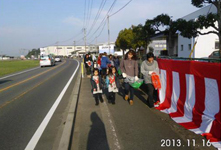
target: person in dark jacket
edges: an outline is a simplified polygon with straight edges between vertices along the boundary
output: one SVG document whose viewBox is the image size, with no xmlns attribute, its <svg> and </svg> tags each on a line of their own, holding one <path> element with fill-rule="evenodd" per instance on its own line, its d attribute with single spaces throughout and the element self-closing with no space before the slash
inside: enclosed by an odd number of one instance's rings
<svg viewBox="0 0 221 150">
<path fill-rule="evenodd" d="M 114 65 L 118 71 L 120 65 L 120 61 L 117 55 L 115 55 L 113 61 L 114 61 Z"/>
<path fill-rule="evenodd" d="M 101 58 L 101 74 L 103 78 L 105 78 L 107 71 L 108 64 L 110 64 L 110 62 L 108 58 L 107 59 L 107 54 L 108 53 L 104 52 Z"/>
<path fill-rule="evenodd" d="M 95 105 L 99 105 L 99 99 L 103 104 L 102 92 L 103 94 L 102 88 L 103 86 L 102 79 L 99 75 L 99 71 L 96 67 L 93 71 L 93 74 L 91 78 L 91 83 L 93 96 L 95 97 L 95 103 L 96 101 Z"/>
<path fill-rule="evenodd" d="M 116 104 L 115 103 L 115 95 L 117 94 L 114 94 L 119 92 L 120 84 L 118 77 L 118 76 L 117 72 L 116 67 L 113 66 L 109 68 L 109 72 L 107 76 L 106 77 L 106 84 L 108 88 L 108 103 Z"/>
<path fill-rule="evenodd" d="M 91 73 L 91 69 L 92 65 L 93 62 L 91 57 L 89 57 L 89 54 L 86 54 L 84 61 L 86 70 L 87 77 L 90 77 Z"/>
</svg>

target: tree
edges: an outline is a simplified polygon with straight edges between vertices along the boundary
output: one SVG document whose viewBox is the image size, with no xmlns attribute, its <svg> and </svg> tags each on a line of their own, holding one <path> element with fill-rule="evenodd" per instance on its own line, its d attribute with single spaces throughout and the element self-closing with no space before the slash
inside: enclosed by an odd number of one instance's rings
<svg viewBox="0 0 221 150">
<path fill-rule="evenodd" d="M 219 40 L 219 49 L 221 54 L 221 51 L 221 11 L 221 4 L 220 0 L 192 0 L 192 4 L 197 7 L 199 8 L 202 7 L 207 4 L 213 4 L 217 9 L 217 14 L 209 13 L 207 15 L 203 15 L 199 16 L 196 20 L 193 20 L 187 21 L 183 19 L 178 19 L 176 23 L 176 27 L 175 28 L 180 31 L 182 36 L 189 38 L 198 36 L 199 35 L 215 34 L 218 36 Z M 211 27 L 215 30 L 206 32 L 202 32 L 198 29 L 208 28 Z M 216 25 L 217 23 L 218 25 L 218 26 Z"/>
<path fill-rule="evenodd" d="M 140 48 L 142 46 L 146 49 L 151 40 L 150 39 L 151 36 L 149 32 L 145 32 L 147 31 L 145 27 L 146 26 L 144 26 L 141 24 L 140 24 L 136 26 L 132 26 L 132 30 L 134 35 L 133 46 L 134 50 L 135 49 L 138 47 Z"/>
<path fill-rule="evenodd" d="M 115 43 L 117 47 L 122 49 L 125 50 L 131 48 L 135 49 L 138 47 L 140 48 L 142 45 L 146 51 L 147 47 L 151 41 L 151 37 L 157 33 L 159 32 L 163 32 L 166 34 L 175 33 L 176 31 L 171 24 L 172 23 L 173 25 L 173 23 L 170 17 L 166 14 L 161 14 L 151 20 L 146 20 L 145 24 L 144 25 L 140 24 L 136 26 L 132 26 L 131 28 L 122 30 L 119 33 L 117 39 Z"/>
<path fill-rule="evenodd" d="M 133 37 L 133 32 L 131 28 L 127 29 L 125 29 L 120 31 L 119 33 L 116 41 L 115 44 L 117 47 L 118 48 L 122 49 L 123 50 L 123 54 L 124 56 L 124 51 L 127 49 L 132 48 L 132 44 L 134 36 Z"/>
<path fill-rule="evenodd" d="M 172 20 L 170 16 L 166 14 L 162 14 L 157 16 L 151 20 L 147 20 L 145 24 L 145 28 L 147 33 L 149 33 L 150 36 L 156 35 L 154 34 L 159 33 L 164 33 L 164 35 L 168 35 L 168 39 L 169 43 L 168 42 L 169 49 L 172 49 L 172 35 L 174 35 L 176 33 L 177 29 L 175 27 L 176 22 Z"/>
<path fill-rule="evenodd" d="M 33 49 L 30 51 L 29 52 L 26 56 L 27 57 L 31 58 L 31 55 L 34 55 L 36 58 L 39 54 L 40 56 L 40 49 Z"/>
</svg>

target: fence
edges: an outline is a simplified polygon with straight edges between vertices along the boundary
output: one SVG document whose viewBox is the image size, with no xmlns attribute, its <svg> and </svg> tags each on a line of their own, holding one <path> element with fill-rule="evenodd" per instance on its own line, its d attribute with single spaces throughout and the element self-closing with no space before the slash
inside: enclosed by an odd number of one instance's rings
<svg viewBox="0 0 221 150">
<path fill-rule="evenodd" d="M 221 148 L 221 110 L 220 112 L 221 104 L 221 99 L 220 78 L 221 72 L 220 74 L 221 63 L 211 63 L 198 61 L 178 60 L 166 59 L 158 58 L 158 62 L 161 74 L 162 89 L 159 92 L 159 97 L 161 104 L 157 109 L 169 114 L 173 120 L 181 125 L 186 128 L 198 134 L 201 134 L 211 141 L 216 148 Z"/>
</svg>

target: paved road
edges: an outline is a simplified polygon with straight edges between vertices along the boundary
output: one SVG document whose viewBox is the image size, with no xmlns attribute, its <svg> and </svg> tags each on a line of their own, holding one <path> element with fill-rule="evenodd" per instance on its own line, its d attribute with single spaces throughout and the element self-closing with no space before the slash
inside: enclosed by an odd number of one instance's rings
<svg viewBox="0 0 221 150">
<path fill-rule="evenodd" d="M 215 150 L 214 146 L 208 147 L 203 144 L 204 138 L 185 129 L 177 124 L 165 114 L 153 108 L 150 109 L 146 104 L 146 100 L 147 96 L 145 92 L 141 90 L 136 90 L 135 94 L 134 105 L 130 106 L 122 97 L 123 91 L 116 95 L 116 105 L 108 104 L 106 97 L 104 103 L 100 103 L 99 106 L 95 106 L 95 101 L 92 96 L 90 82 L 88 78 L 83 78 L 82 80 L 78 104 L 77 114 L 74 129 L 71 150 L 123 150 L 157 150 L 162 149 L 169 150 L 173 149 L 174 150 L 180 149 L 187 150 Z"/>
<path fill-rule="evenodd" d="M 35 132 L 56 100 L 66 84 L 74 72 L 77 67 L 78 62 L 74 60 L 69 60 L 67 59 L 62 62 L 56 64 L 56 66 L 50 67 L 38 68 L 34 70 L 21 74 L 0 80 L 0 146 L 0 150 L 23 150 L 27 145 Z M 37 145 L 35 149 L 52 149 L 57 146 L 61 132 L 63 127 L 65 115 L 66 115 L 64 111 L 68 109 L 70 96 L 73 89 L 74 83 L 76 79 L 74 78 L 49 123 Z"/>
</svg>

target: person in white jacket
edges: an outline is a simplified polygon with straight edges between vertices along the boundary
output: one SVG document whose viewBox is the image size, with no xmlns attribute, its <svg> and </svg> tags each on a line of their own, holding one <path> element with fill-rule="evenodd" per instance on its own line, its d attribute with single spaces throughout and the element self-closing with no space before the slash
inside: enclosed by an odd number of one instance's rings
<svg viewBox="0 0 221 150">
<path fill-rule="evenodd" d="M 149 106 L 149 107 L 153 107 L 154 106 L 154 102 L 158 101 L 156 100 L 154 100 L 154 94 L 155 90 L 153 85 L 152 82 L 151 78 L 151 74 L 154 72 L 158 74 L 159 74 L 159 70 L 157 61 L 154 60 L 154 54 L 150 52 L 146 55 L 147 59 L 148 60 L 143 61 L 141 65 L 141 73 L 143 74 L 146 86 L 147 86 L 147 91 L 148 95 L 147 102 Z"/>
</svg>

